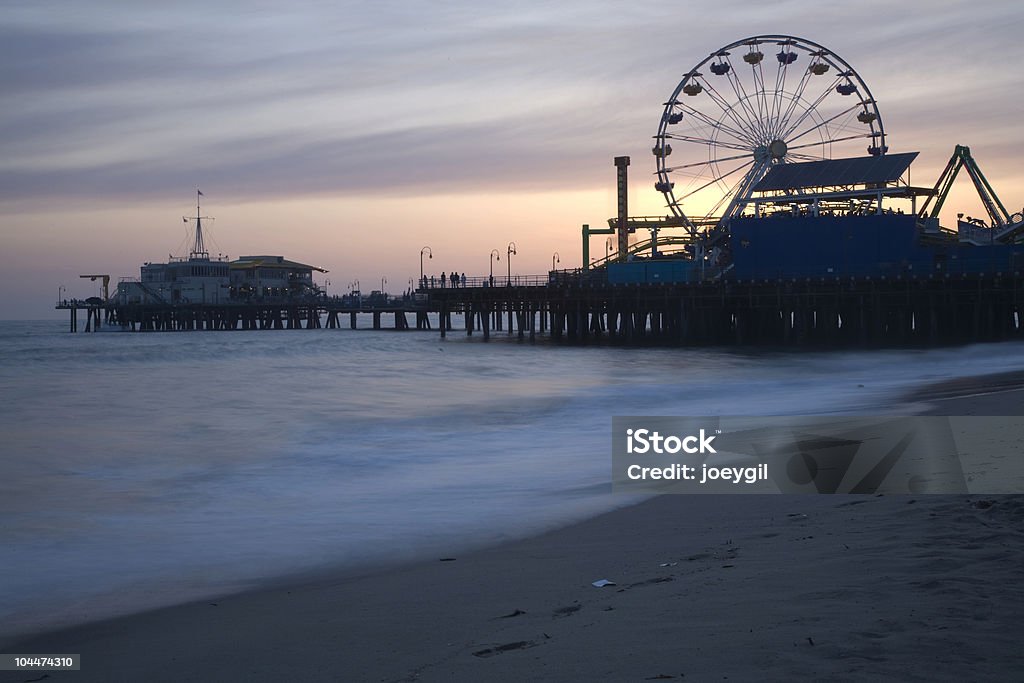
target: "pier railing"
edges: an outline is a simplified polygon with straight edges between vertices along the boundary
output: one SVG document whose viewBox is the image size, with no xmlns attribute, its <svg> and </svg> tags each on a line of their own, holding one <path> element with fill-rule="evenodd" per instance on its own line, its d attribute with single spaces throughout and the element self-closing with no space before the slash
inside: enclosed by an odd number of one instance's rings
<svg viewBox="0 0 1024 683">
<path fill-rule="evenodd" d="M 420 282 L 420 289 L 476 288 L 481 287 L 499 287 L 544 286 L 550 283 L 550 275 L 515 275 L 509 276 L 504 275 L 486 276 L 459 277 L 454 281 L 448 278 L 442 279 L 438 276 L 426 276 Z"/>
<path fill-rule="evenodd" d="M 588 283 L 607 283 L 607 275 L 604 269 L 585 271 L 578 269 L 568 269 L 551 271 L 543 275 L 514 275 L 477 276 L 461 278 L 454 282 L 449 279 L 443 282 L 437 277 L 428 276 L 422 279 L 419 284 L 419 290 L 474 288 L 543 287 L 557 285 Z"/>
</svg>

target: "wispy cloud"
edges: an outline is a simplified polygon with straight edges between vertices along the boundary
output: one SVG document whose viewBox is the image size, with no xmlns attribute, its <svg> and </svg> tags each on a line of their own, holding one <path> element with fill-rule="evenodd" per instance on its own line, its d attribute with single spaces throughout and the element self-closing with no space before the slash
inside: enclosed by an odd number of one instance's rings
<svg viewBox="0 0 1024 683">
<path fill-rule="evenodd" d="M 819 3 L 791 0 L 766 6 L 705 1 L 691 4 L 638 3 L 625 10 L 620 3 L 514 3 L 499 8 L 466 2 L 414 3 L 205 3 L 189 2 L 147 7 L 97 1 L 74 4 L 35 2 L 11 6 L 0 24 L 0 86 L 7 104 L 0 113 L 0 199 L 175 193 L 202 180 L 239 196 L 306 192 L 395 193 L 530 187 L 576 187 L 605 181 L 607 161 L 616 153 L 646 153 L 662 102 L 682 73 L 719 45 L 749 34 L 794 32 L 832 47 L 860 70 L 880 101 L 894 148 L 948 147 L 951 129 L 994 149 L 1002 164 L 1023 141 L 1016 124 L 1022 80 L 1015 67 L 1024 57 L 1018 38 L 1023 23 L 1014 7 L 998 2 L 907 3 L 898 7 L 872 0 L 825 11 Z"/>
</svg>

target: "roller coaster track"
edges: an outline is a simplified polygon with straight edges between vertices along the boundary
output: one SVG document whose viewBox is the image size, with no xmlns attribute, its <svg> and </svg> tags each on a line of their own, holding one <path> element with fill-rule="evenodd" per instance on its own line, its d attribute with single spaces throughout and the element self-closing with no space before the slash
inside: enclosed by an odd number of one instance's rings
<svg viewBox="0 0 1024 683">
<path fill-rule="evenodd" d="M 687 235 L 671 235 L 669 236 L 660 236 L 639 241 L 631 245 L 626 253 L 627 257 L 649 252 L 656 246 L 658 254 L 678 253 L 686 247 L 700 241 L 700 237 L 694 237 Z M 592 269 L 601 268 L 620 260 L 619 255 L 615 253 L 594 261 L 591 265 Z"/>
</svg>

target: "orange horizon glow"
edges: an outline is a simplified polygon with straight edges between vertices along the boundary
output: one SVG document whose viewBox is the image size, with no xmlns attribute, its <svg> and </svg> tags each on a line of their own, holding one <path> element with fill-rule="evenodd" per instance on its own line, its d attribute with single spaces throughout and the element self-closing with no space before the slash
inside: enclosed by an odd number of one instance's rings
<svg viewBox="0 0 1024 683">
<path fill-rule="evenodd" d="M 957 143 L 967 145 L 1010 214 L 1024 207 L 1024 173 L 1019 162 L 1024 136 L 1019 124 L 1021 76 L 1009 66 L 1024 60 L 1016 8 L 983 2 L 937 8 L 920 0 L 885 9 L 886 23 L 875 31 L 851 32 L 836 26 L 857 26 L 865 8 L 838 6 L 824 16 L 811 2 L 757 10 L 746 4 L 702 0 L 687 10 L 642 2 L 630 16 L 578 2 L 522 8 L 412 7 L 390 14 L 377 7 L 339 9 L 305 3 L 226 16 L 215 7 L 126 8 L 108 0 L 89 0 L 71 11 L 47 0 L 7 11 L 8 41 L 20 54 L 0 67 L 10 105 L 0 115 L 0 238 L 7 259 L 0 286 L 20 296 L 4 298 L 0 319 L 52 318 L 58 286 L 79 297 L 95 293 L 76 276 L 87 271 L 137 278 L 141 263 L 183 253 L 187 238 L 180 216 L 193 213 L 195 185 L 203 189 L 211 253 L 274 254 L 327 268 L 331 293 L 384 278 L 391 293 L 403 292 L 419 274 L 420 248 L 433 248 L 424 270 L 485 275 L 491 250 L 516 242 L 513 273 L 546 274 L 557 251 L 559 269 L 582 267 L 581 226 L 604 227 L 616 211 L 614 156 L 630 155 L 630 215 L 667 215 L 664 197 L 656 191 L 651 144 L 666 99 L 685 71 L 722 45 L 752 34 L 778 32 L 805 37 L 827 46 L 856 68 L 879 103 L 890 152 L 921 151 L 911 170 L 911 185 L 932 187 Z M 942 225 L 955 228 L 957 214 L 986 218 L 968 177 L 961 173 L 942 211 Z M 701 33 L 680 44 L 679 29 L 704 16 Z M 603 239 L 594 237 L 590 254 L 603 253 Z M 701 206 L 683 205 L 688 214 L 702 215 Z"/>
</svg>

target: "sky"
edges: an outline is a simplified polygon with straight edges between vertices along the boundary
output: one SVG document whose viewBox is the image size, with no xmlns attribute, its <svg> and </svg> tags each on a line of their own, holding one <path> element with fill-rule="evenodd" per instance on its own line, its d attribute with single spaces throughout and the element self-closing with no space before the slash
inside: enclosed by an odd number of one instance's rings
<svg viewBox="0 0 1024 683">
<path fill-rule="evenodd" d="M 630 214 L 664 215 L 664 198 L 653 189 L 655 163 L 650 150 L 665 102 L 684 74 L 721 46 L 759 33 L 793 35 L 820 43 L 853 65 L 877 99 L 891 152 L 921 151 L 912 169 L 913 185 L 933 185 L 956 144 L 966 144 L 1011 213 L 1024 207 L 1024 129 L 1019 122 L 1024 98 L 1024 16 L 1015 3 L 990 0 L 825 3 L 796 0 L 750 3 L 709 0 L 674 1 L 440 2 L 161 2 L 4 0 L 0 12 L 0 244 L 4 257 L 0 319 L 50 319 L 60 286 L 79 298 L 98 294 L 98 285 L 77 276 L 92 272 L 137 278 L 139 264 L 188 252 L 183 215 L 194 214 L 196 188 L 203 189 L 209 251 L 229 255 L 278 254 L 330 270 L 317 280 L 335 294 L 354 287 L 402 292 L 419 273 L 421 247 L 432 248 L 425 271 L 486 275 L 492 248 L 502 252 L 496 272 L 505 272 L 508 244 L 515 242 L 512 273 L 546 274 L 556 253 L 560 269 L 581 266 L 580 224 L 601 225 L 615 213 L 614 156 L 630 155 Z M 955 213 L 983 214 L 965 176 L 947 202 L 943 224 L 955 223 Z M 604 241 L 593 238 L 592 253 L 602 253 Z"/>
</svg>

